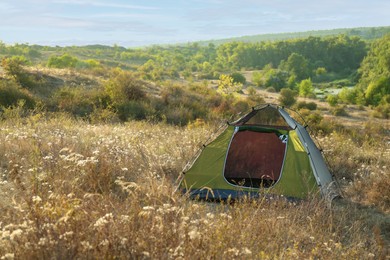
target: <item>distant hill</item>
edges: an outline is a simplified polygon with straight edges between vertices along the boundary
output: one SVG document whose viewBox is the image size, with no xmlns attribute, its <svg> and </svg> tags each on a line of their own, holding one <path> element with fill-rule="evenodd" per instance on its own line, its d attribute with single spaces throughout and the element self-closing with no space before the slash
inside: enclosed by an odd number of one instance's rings
<svg viewBox="0 0 390 260">
<path fill-rule="evenodd" d="M 382 27 L 368 27 L 350 28 L 346 28 L 326 30 L 308 31 L 304 32 L 284 33 L 267 34 L 263 34 L 248 36 L 236 37 L 223 39 L 203 41 L 197 42 L 201 45 L 207 45 L 211 43 L 218 45 L 225 43 L 234 41 L 239 42 L 251 42 L 272 41 L 285 40 L 289 39 L 302 38 L 306 38 L 312 36 L 319 37 L 336 36 L 334 35 L 344 34 L 350 36 L 357 36 L 363 39 L 367 40 L 371 40 L 379 38 L 390 32 L 390 26 L 384 26 Z"/>
</svg>

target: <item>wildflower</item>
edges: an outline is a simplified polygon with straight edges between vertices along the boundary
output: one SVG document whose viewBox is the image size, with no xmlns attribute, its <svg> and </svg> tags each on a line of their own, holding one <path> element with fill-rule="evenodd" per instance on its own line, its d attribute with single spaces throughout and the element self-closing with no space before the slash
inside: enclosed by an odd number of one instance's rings
<svg viewBox="0 0 390 260">
<path fill-rule="evenodd" d="M 109 213 L 104 216 L 100 218 L 95 222 L 94 227 L 99 227 L 103 226 L 107 224 L 111 221 L 113 217 L 112 213 Z"/>
<path fill-rule="evenodd" d="M 38 196 L 33 196 L 32 199 L 33 202 L 35 203 L 39 203 L 43 200 Z"/>
<path fill-rule="evenodd" d="M 150 211 L 154 210 L 154 207 L 150 206 L 144 206 L 143 209 L 145 211 Z"/>
<path fill-rule="evenodd" d="M 89 250 L 93 249 L 93 248 L 88 241 L 81 241 L 81 244 L 84 250 Z"/>
<path fill-rule="evenodd" d="M 196 230 L 198 229 L 193 229 L 195 230 L 192 230 L 189 232 L 188 233 L 189 238 L 192 240 L 200 238 L 200 233 Z"/>
<path fill-rule="evenodd" d="M 14 259 L 15 258 L 14 253 L 6 253 L 5 255 L 0 258 L 2 259 Z"/>
<path fill-rule="evenodd" d="M 121 240 L 121 244 L 124 245 L 128 242 L 128 239 L 126 238 L 122 238 Z"/>
<path fill-rule="evenodd" d="M 24 232 L 20 229 L 17 229 L 13 231 L 10 235 L 10 239 L 13 240 L 14 240 L 15 237 L 19 236 Z"/>
<path fill-rule="evenodd" d="M 105 240 L 101 241 L 99 245 L 104 246 L 105 246 L 109 245 L 109 241 L 107 239 L 103 239 Z"/>
<path fill-rule="evenodd" d="M 212 219 L 214 218 L 214 214 L 212 213 L 208 213 L 206 214 L 207 218 Z"/>
<path fill-rule="evenodd" d="M 253 252 L 246 247 L 244 247 L 241 252 L 243 255 L 251 255 L 252 253 Z"/>
<path fill-rule="evenodd" d="M 226 251 L 224 252 L 227 253 L 229 255 L 238 256 L 239 254 L 239 250 L 236 248 L 230 248 Z"/>
</svg>

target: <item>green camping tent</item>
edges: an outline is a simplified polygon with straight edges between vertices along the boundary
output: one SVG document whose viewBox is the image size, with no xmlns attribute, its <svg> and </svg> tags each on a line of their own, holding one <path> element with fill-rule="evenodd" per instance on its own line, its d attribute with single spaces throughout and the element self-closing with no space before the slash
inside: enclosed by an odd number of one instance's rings
<svg viewBox="0 0 390 260">
<path fill-rule="evenodd" d="M 338 196 L 338 190 L 333 177 L 328 169 L 320 151 L 307 132 L 306 128 L 293 119 L 282 107 L 269 104 L 254 108 L 249 113 L 232 123 L 228 123 L 219 136 L 204 146 L 194 161 L 183 171 L 184 175 L 180 184 L 181 190 L 194 198 L 209 199 L 233 199 L 245 196 L 255 197 L 265 195 L 280 195 L 290 198 L 306 198 L 311 194 L 318 194 L 329 199 L 333 199 Z"/>
</svg>

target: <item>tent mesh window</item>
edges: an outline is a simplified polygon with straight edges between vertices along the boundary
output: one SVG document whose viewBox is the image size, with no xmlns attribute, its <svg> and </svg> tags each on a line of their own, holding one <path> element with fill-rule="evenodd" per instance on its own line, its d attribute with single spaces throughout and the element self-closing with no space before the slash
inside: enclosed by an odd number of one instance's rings
<svg viewBox="0 0 390 260">
<path fill-rule="evenodd" d="M 287 123 L 276 108 L 269 106 L 263 108 L 258 110 L 254 110 L 246 116 L 242 118 L 234 124 L 239 125 L 247 125 L 268 126 L 272 126 L 273 128 L 286 129 L 291 129 Z"/>
<path fill-rule="evenodd" d="M 286 145 L 283 136 L 273 132 L 261 132 L 247 130 L 237 132 L 232 139 L 226 159 L 224 174 L 225 179 L 232 184 L 245 187 L 253 187 L 257 188 L 262 187 L 269 187 L 276 183 L 280 176 L 284 160 Z"/>
</svg>

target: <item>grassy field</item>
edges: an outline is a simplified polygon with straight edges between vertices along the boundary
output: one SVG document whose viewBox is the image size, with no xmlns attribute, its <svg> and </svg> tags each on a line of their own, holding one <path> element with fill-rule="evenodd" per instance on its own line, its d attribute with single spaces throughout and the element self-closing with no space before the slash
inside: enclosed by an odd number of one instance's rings
<svg viewBox="0 0 390 260">
<path fill-rule="evenodd" d="M 16 111 L 7 111 L 15 114 L 0 122 L 0 209 L 0 259 L 91 259 L 95 258 L 114 259 L 288 259 L 389 259 L 390 221 L 389 217 L 390 195 L 390 152 L 389 141 L 383 138 L 383 128 L 367 122 L 361 129 L 349 128 L 318 136 L 330 164 L 340 183 L 345 199 L 336 202 L 330 207 L 324 201 L 313 199 L 297 203 L 261 200 L 240 202 L 230 205 L 192 201 L 175 191 L 178 176 L 185 165 L 214 129 L 214 125 L 204 125 L 200 127 L 174 127 L 163 123 L 131 122 L 124 124 L 91 124 L 73 119 L 65 115 L 36 114 L 21 118 Z"/>
</svg>

